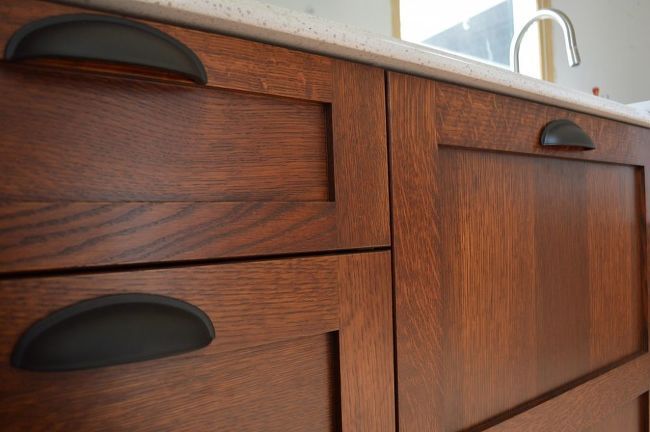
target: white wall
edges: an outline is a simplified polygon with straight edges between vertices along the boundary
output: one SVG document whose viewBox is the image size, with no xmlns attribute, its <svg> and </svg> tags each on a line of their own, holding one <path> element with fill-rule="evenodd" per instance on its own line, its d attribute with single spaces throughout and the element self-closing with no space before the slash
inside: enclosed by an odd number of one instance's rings
<svg viewBox="0 0 650 432">
<path fill-rule="evenodd" d="M 391 0 L 261 0 L 265 3 L 269 3 L 343 23 L 375 33 L 387 36 L 392 36 L 392 30 Z"/>
<path fill-rule="evenodd" d="M 575 26 L 578 45 L 582 59 L 582 64 L 575 68 L 568 68 L 561 29 L 553 24 L 553 44 L 556 83 L 590 93 L 594 86 L 600 87 L 601 95 L 623 103 L 631 103 L 650 99 L 650 0 L 551 0 L 552 7 L 562 10 L 570 17 Z"/>
</svg>

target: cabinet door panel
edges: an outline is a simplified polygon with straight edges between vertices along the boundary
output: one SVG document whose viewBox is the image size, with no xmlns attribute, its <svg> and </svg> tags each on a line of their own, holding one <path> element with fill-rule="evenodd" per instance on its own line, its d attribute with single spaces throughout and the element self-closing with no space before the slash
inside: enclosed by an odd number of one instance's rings
<svg viewBox="0 0 650 432">
<path fill-rule="evenodd" d="M 429 430 L 451 432 L 470 430 L 544 430 L 543 416 L 563 412 L 549 403 L 572 388 L 566 399 L 556 399 L 560 408 L 591 388 L 585 384 L 647 353 L 646 218 L 647 143 L 650 131 L 493 94 L 391 73 L 388 80 L 395 262 L 397 376 L 401 430 Z M 558 117 L 574 119 L 593 139 L 597 150 L 546 149 L 538 143 L 544 125 Z M 635 424 L 647 416 L 647 410 L 626 409 L 607 424 Z M 585 418 L 561 419 L 577 431 L 595 424 L 601 414 L 584 410 Z M 629 403 L 640 394 L 630 390 L 621 401 L 615 395 L 618 374 L 608 375 L 611 404 Z M 642 381 L 648 364 L 644 359 L 632 372 Z"/>
<path fill-rule="evenodd" d="M 446 412 L 449 430 L 460 430 L 479 423 L 643 350 L 645 333 L 642 304 L 640 207 L 638 201 L 636 171 L 634 167 L 447 148 L 440 149 L 440 217 L 444 224 L 441 234 L 441 284 L 444 300 Z"/>
</svg>

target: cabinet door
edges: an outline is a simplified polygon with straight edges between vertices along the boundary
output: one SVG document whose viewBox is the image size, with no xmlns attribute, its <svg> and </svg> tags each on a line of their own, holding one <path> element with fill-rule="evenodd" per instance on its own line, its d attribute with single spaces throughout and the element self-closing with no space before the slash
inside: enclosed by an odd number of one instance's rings
<svg viewBox="0 0 650 432">
<path fill-rule="evenodd" d="M 485 92 L 390 72 L 388 82 L 394 232 L 397 374 L 400 430 L 457 432 L 468 430 L 513 431 L 647 431 L 650 360 L 647 353 L 646 196 L 650 158 L 650 130 Z M 560 119 L 573 120 L 592 140 L 596 148 L 591 150 L 573 147 L 551 148 L 540 145 L 541 132 L 549 122 Z"/>
<path fill-rule="evenodd" d="M 384 76 L 381 69 L 236 38 L 129 18 L 125 26 L 141 25 L 148 29 L 146 43 L 151 33 L 185 47 L 205 70 L 206 84 L 198 84 L 175 74 L 103 60 L 3 59 L 0 68 L 0 273 L 51 269 L 258 256 L 389 246 L 389 223 Z M 0 47 L 15 46 L 15 38 L 45 22 L 74 18 L 92 11 L 37 0 L 8 0 L 0 2 Z M 54 33 L 52 45 L 64 53 L 95 26 L 80 19 L 58 33 L 48 28 L 26 45 L 47 48 L 48 34 Z M 110 46 L 121 30 L 101 28 L 95 32 L 89 48 Z M 110 55 L 134 53 L 118 41 Z M 93 17 L 108 17 L 110 23 L 123 18 L 91 12 Z"/>
<path fill-rule="evenodd" d="M 394 410 L 391 279 L 389 251 L 348 255 L 254 261 L 216 265 L 119 272 L 20 278 L 0 281 L 0 415 L 2 431 L 100 430 L 105 431 L 295 431 L 394 431 Z M 74 329 L 79 327 L 71 317 L 102 335 L 109 329 L 115 335 L 97 339 L 106 343 L 90 351 L 95 361 L 114 356 L 115 339 L 130 339 L 134 332 L 142 335 L 128 352 L 120 350 L 120 355 L 146 355 L 152 344 L 144 330 L 149 304 L 129 314 L 125 304 L 112 315 L 100 308 L 95 316 L 87 306 L 78 316 L 67 312 L 67 321 L 52 320 L 52 313 L 80 302 L 111 295 L 132 294 L 170 297 L 200 309 L 214 325 L 214 340 L 202 349 L 159 359 L 81 370 L 43 371 L 43 365 L 61 365 L 62 358 L 88 360 L 87 352 Z M 38 372 L 10 366 L 9 360 L 14 347 L 26 330 L 37 320 L 44 336 L 24 350 L 40 357 Z M 165 326 L 171 340 L 178 339 L 179 330 Z M 58 328 L 43 327 L 43 323 L 57 321 Z"/>
</svg>

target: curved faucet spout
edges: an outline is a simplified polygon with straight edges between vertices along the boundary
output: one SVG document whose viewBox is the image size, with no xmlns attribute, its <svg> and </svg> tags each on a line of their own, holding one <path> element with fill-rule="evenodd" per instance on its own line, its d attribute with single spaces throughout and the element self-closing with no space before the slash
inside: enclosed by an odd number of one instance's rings
<svg viewBox="0 0 650 432">
<path fill-rule="evenodd" d="M 510 64 L 513 71 L 520 72 L 519 59 L 520 46 L 524 35 L 533 23 L 546 19 L 551 19 L 557 22 L 561 27 L 563 31 L 568 61 L 570 67 L 578 66 L 581 62 L 581 60 L 576 41 L 575 31 L 572 23 L 568 16 L 559 10 L 553 9 L 540 9 L 534 15 L 513 37 L 510 49 Z"/>
</svg>

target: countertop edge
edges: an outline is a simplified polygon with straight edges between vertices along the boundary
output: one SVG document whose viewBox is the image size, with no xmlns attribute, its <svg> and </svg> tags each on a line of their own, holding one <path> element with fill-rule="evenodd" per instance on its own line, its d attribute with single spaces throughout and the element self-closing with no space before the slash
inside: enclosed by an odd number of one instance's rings
<svg viewBox="0 0 650 432">
<path fill-rule="evenodd" d="M 369 64 L 392 70 L 464 85 L 624 122 L 650 128 L 650 113 L 616 102 L 511 72 L 497 67 L 468 60 L 440 51 L 359 30 L 349 26 L 287 9 L 250 0 L 56 0 L 56 2 L 155 20 L 203 30 L 235 36 Z"/>
</svg>

